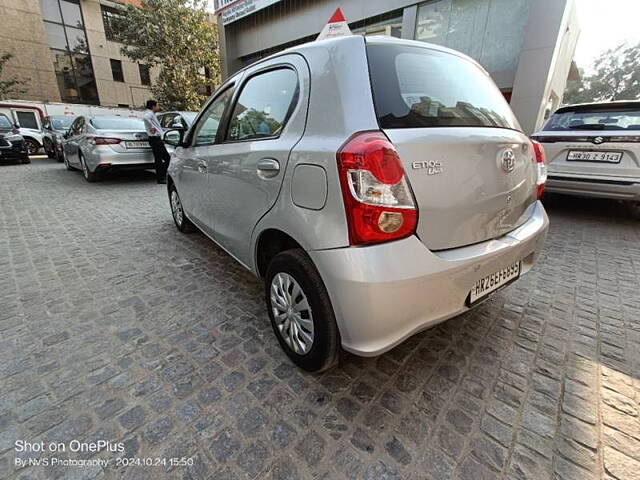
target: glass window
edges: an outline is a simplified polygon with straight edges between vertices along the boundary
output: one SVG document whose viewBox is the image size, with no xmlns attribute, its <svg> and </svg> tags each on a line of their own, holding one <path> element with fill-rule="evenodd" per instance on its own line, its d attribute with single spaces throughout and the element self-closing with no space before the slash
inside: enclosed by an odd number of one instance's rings
<svg viewBox="0 0 640 480">
<path fill-rule="evenodd" d="M 224 112 L 233 94 L 233 87 L 229 87 L 215 99 L 204 114 L 199 123 L 196 130 L 193 146 L 200 146 L 211 145 L 215 143 L 217 132 Z"/>
<path fill-rule="evenodd" d="M 49 46 L 52 48 L 63 50 L 66 50 L 67 46 L 67 42 L 64 31 L 64 28 L 60 25 L 47 22 L 44 22 L 45 31 L 47 35 Z"/>
<path fill-rule="evenodd" d="M 163 115 L 159 118 L 161 126 L 166 129 L 171 128 L 172 123 L 173 125 L 173 120 L 176 116 L 176 114 L 166 114 L 164 115 Z"/>
<path fill-rule="evenodd" d="M 82 117 L 78 117 L 71 127 L 70 130 L 71 135 L 79 135 L 83 133 L 84 127 L 84 118 Z"/>
<path fill-rule="evenodd" d="M 70 126 L 76 117 L 72 116 L 57 116 L 52 118 L 51 116 L 50 121 L 52 129 L 60 131 L 66 131 Z"/>
<path fill-rule="evenodd" d="M 19 124 L 22 128 L 39 129 L 39 125 L 36 116 L 35 112 L 16 111 L 15 113 Z"/>
<path fill-rule="evenodd" d="M 567 111 L 556 113 L 549 119 L 543 130 L 560 131 L 583 130 L 627 130 L 640 131 L 640 108 L 618 108 L 596 109 L 590 110 L 585 108 L 577 111 Z"/>
<path fill-rule="evenodd" d="M 147 85 L 147 86 L 151 85 L 150 73 L 150 69 L 149 65 L 143 64 L 138 64 L 141 83 L 143 85 Z"/>
<path fill-rule="evenodd" d="M 372 44 L 367 46 L 368 59 L 376 112 L 381 128 L 453 127 L 462 126 L 494 127 L 520 129 L 518 124 L 504 97 L 488 75 L 474 63 L 455 55 L 420 47 Z"/>
<path fill-rule="evenodd" d="M 6 115 L 2 114 L 0 114 L 0 128 L 3 129 L 10 129 L 14 128 L 12 123 Z"/>
<path fill-rule="evenodd" d="M 69 26 L 83 28 L 83 24 L 81 11 L 79 1 L 69 0 L 60 0 L 60 6 L 62 13 L 63 23 Z"/>
<path fill-rule="evenodd" d="M 91 118 L 90 122 L 96 129 L 115 130 L 145 130 L 144 124 L 142 120 L 137 118 L 117 117 L 98 117 Z"/>
<path fill-rule="evenodd" d="M 524 34 L 529 12 L 529 0 L 437 0 L 420 4 L 417 13 L 415 39 L 449 47 L 469 55 L 477 60 L 490 72 L 513 70 L 517 67 L 518 60 L 524 39 Z"/>
<path fill-rule="evenodd" d="M 55 22 L 62 23 L 62 19 L 59 6 L 57 0 L 40 0 L 40 4 L 42 13 L 43 20 Z"/>
<path fill-rule="evenodd" d="M 279 69 L 256 75 L 249 79 L 244 86 L 232 113 L 227 134 L 227 140 L 243 140 L 275 136 L 280 134 L 292 105 L 292 102 L 297 91 L 297 75 L 292 69 Z"/>
<path fill-rule="evenodd" d="M 112 72 L 113 80 L 117 82 L 124 82 L 124 78 L 122 66 L 122 62 L 120 60 L 110 59 L 111 68 Z"/>
<path fill-rule="evenodd" d="M 84 30 L 76 28 L 65 27 L 65 31 L 66 31 L 69 49 L 71 52 L 78 53 L 88 53 L 88 49 L 87 42 Z"/>
<path fill-rule="evenodd" d="M 350 24 L 351 31 L 355 34 L 358 34 L 366 36 L 375 35 L 383 35 L 401 38 L 402 34 L 402 10 L 395 10 L 397 11 L 390 12 Z"/>
<path fill-rule="evenodd" d="M 101 10 L 105 35 L 107 40 L 113 41 L 117 41 L 117 36 L 118 32 L 117 27 L 117 20 L 123 17 L 122 13 L 118 8 L 110 7 L 105 5 L 101 5 Z"/>
</svg>

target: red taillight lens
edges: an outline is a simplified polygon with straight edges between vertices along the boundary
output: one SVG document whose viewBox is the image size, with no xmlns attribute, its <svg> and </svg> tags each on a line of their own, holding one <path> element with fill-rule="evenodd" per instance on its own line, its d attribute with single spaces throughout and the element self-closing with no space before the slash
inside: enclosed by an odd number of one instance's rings
<svg viewBox="0 0 640 480">
<path fill-rule="evenodd" d="M 546 156 L 542 144 L 532 139 L 537 169 L 536 194 L 538 199 L 540 199 L 544 193 L 544 189 L 547 178 L 547 169 Z"/>
<path fill-rule="evenodd" d="M 358 133 L 350 138 L 337 153 L 339 173 L 349 231 L 350 245 L 358 245 L 376 243 L 399 239 L 414 234 L 417 223 L 417 209 L 401 161 L 393 145 L 381 131 L 371 131 Z"/>
<path fill-rule="evenodd" d="M 89 144 L 90 143 L 96 145 L 110 145 L 117 144 L 121 143 L 121 139 L 116 138 L 100 137 L 88 137 Z"/>
</svg>

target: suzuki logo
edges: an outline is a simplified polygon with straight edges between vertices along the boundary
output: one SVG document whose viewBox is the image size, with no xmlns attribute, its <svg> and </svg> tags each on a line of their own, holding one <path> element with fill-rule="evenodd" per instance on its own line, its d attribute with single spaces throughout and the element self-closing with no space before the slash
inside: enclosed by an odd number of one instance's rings
<svg viewBox="0 0 640 480">
<path fill-rule="evenodd" d="M 598 145 L 604 143 L 606 138 L 599 136 L 592 139 L 592 141 L 593 143 Z"/>
<path fill-rule="evenodd" d="M 513 171 L 515 167 L 515 153 L 509 149 L 504 151 L 501 162 L 502 168 L 505 172 L 509 173 Z"/>
</svg>

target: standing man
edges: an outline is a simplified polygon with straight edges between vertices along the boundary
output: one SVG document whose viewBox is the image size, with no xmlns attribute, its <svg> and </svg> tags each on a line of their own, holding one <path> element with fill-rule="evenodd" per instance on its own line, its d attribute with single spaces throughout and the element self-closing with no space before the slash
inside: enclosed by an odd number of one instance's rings
<svg viewBox="0 0 640 480">
<path fill-rule="evenodd" d="M 155 114 L 159 109 L 157 101 L 149 99 L 146 103 L 146 111 L 144 112 L 143 119 L 151 148 L 155 159 L 155 167 L 158 184 L 166 184 L 166 174 L 170 160 L 170 156 L 166 149 L 162 140 L 163 130 Z"/>
</svg>

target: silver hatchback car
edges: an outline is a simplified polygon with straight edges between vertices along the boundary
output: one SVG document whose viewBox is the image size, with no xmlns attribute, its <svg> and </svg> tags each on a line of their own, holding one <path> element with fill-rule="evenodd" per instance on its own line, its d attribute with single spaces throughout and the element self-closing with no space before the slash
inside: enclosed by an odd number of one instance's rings
<svg viewBox="0 0 640 480">
<path fill-rule="evenodd" d="M 549 158 L 547 191 L 579 196 L 607 198 L 640 202 L 640 101 L 626 101 L 566 106 L 556 111 L 549 119 L 542 129 L 532 137 L 543 144 Z"/>
<path fill-rule="evenodd" d="M 63 161 L 67 169 L 71 170 L 80 169 L 85 179 L 89 182 L 93 182 L 99 179 L 101 174 L 114 170 L 140 170 L 154 168 L 154 157 L 152 153 L 143 121 L 137 118 L 113 116 L 96 116 L 90 117 L 78 116 L 65 134 L 62 146 Z"/>
<path fill-rule="evenodd" d="M 197 227 L 264 281 L 267 308 L 276 337 L 289 357 L 304 370 L 319 371 L 334 365 L 341 348 L 362 356 L 380 355 L 415 333 L 468 310 L 531 269 L 548 230 L 548 218 L 538 198 L 542 192 L 545 170 L 543 150 L 524 135 L 506 101 L 485 71 L 475 61 L 455 51 L 423 43 L 379 37 L 352 36 L 303 44 L 262 60 L 234 75 L 212 96 L 187 134 L 167 131 L 164 139 L 177 145 L 168 172 L 168 191 L 173 217 L 180 232 Z"/>
</svg>

